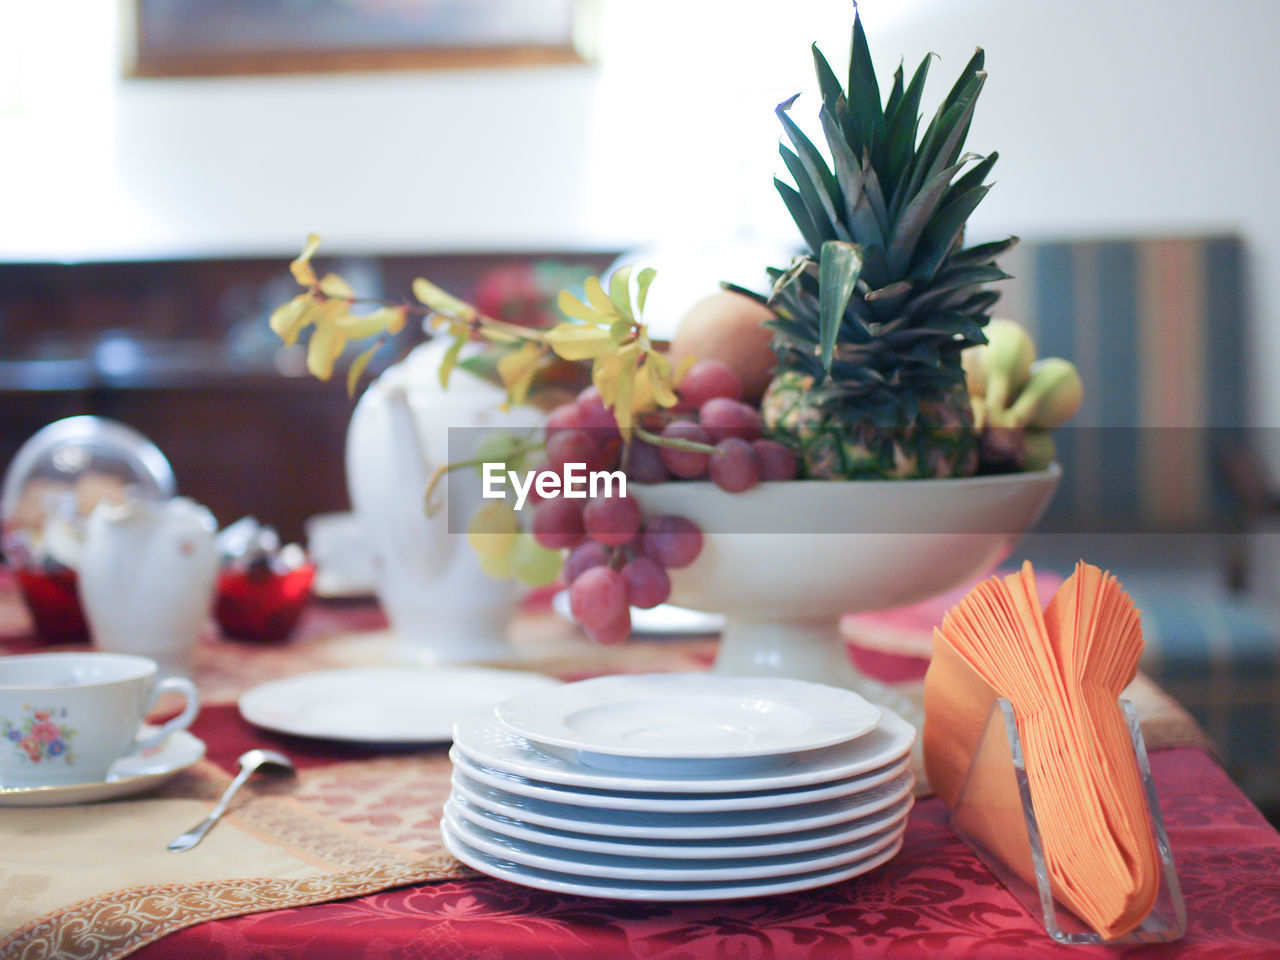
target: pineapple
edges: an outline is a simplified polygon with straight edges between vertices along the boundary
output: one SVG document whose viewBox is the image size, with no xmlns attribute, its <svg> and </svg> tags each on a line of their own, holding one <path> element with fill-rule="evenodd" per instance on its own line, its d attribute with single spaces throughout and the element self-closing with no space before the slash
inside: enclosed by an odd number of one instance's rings
<svg viewBox="0 0 1280 960">
<path fill-rule="evenodd" d="M 798 452 L 806 476 L 819 479 L 965 476 L 977 470 L 977 441 L 960 355 L 964 347 L 985 342 L 983 330 L 999 294 L 982 286 L 1008 277 L 994 263 L 1018 238 L 963 248 L 964 224 L 990 187 L 982 183 L 998 158 L 961 153 L 984 77 L 982 50 L 976 51 L 917 144 L 920 99 L 931 60 L 927 56 L 906 86 L 898 68 L 887 103 L 883 106 L 861 25 L 856 13 L 847 94 L 815 44 L 813 51 L 823 102 L 818 114 L 834 167 L 788 116 L 794 97 L 776 109 L 792 147 L 779 148 L 796 186 L 774 180 L 809 249 L 787 269 L 770 269 L 773 291 L 765 301 L 775 310 L 773 345 L 780 364 L 762 403 L 766 428 Z"/>
</svg>

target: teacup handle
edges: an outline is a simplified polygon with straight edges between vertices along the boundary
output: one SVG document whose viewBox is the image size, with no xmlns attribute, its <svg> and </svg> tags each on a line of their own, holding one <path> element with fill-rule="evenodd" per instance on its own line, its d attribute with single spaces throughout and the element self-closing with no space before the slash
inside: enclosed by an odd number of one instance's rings
<svg viewBox="0 0 1280 960">
<path fill-rule="evenodd" d="M 200 705 L 199 695 L 193 681 L 183 677 L 172 676 L 162 679 L 155 687 L 147 708 L 148 714 L 165 692 L 175 691 L 183 694 L 186 704 L 182 712 L 162 725 L 158 730 L 148 736 L 137 739 L 130 750 L 131 754 L 162 744 L 172 733 L 189 727 L 197 715 Z"/>
</svg>

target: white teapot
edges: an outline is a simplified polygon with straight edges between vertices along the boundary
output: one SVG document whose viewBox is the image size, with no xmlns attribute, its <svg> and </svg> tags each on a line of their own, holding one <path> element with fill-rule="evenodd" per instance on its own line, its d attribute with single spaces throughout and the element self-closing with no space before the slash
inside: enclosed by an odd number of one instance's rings
<svg viewBox="0 0 1280 960">
<path fill-rule="evenodd" d="M 189 676 L 194 646 L 208 618 L 214 596 L 219 560 L 215 542 L 216 522 L 209 510 L 184 497 L 163 501 L 129 501 L 121 505 L 99 504 L 88 519 L 78 573 L 78 588 L 93 639 L 102 650 L 146 656 L 158 662 L 160 676 Z"/>
<path fill-rule="evenodd" d="M 502 390 L 460 368 L 453 371 L 447 390 L 439 384 L 438 370 L 447 342 L 436 340 L 420 346 L 371 384 L 358 402 L 347 434 L 346 473 L 352 504 L 373 553 L 377 576 L 376 591 L 395 633 L 394 659 L 418 663 L 491 662 L 510 658 L 506 629 L 519 595 L 515 583 L 486 577 L 464 536 L 468 520 L 481 501 L 478 477 L 452 483 L 447 477 L 432 497 L 445 507 L 433 517 L 426 514 L 424 495 L 430 476 L 439 465 L 472 455 L 486 428 L 526 431 L 542 423 L 543 414 L 531 408 L 498 409 L 505 398 Z"/>
</svg>

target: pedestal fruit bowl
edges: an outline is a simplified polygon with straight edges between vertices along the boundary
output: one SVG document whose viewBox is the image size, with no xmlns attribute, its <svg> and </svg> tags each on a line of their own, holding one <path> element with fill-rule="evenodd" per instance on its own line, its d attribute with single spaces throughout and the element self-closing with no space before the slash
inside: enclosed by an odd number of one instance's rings
<svg viewBox="0 0 1280 960">
<path fill-rule="evenodd" d="M 963 585 L 989 572 L 1012 551 L 1020 536 L 1033 525 L 1055 492 L 1061 470 L 1056 464 L 1039 471 L 943 480 L 830 482 L 790 481 L 763 483 L 741 494 L 729 494 L 709 482 L 632 487 L 647 513 L 684 515 L 703 530 L 703 549 L 691 566 L 671 572 L 671 600 L 678 605 L 725 615 L 725 626 L 714 670 L 731 674 L 785 676 L 853 688 L 882 703 L 893 694 L 854 669 L 838 636 L 840 615 L 914 603 Z"/>
</svg>

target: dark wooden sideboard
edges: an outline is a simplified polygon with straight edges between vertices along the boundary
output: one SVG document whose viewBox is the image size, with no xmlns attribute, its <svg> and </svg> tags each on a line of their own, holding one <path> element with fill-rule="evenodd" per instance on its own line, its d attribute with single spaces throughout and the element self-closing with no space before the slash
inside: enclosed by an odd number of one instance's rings
<svg viewBox="0 0 1280 960">
<path fill-rule="evenodd" d="M 287 272 L 287 257 L 74 264 L 0 264 L 0 471 L 6 467 L 21 444 L 43 425 L 66 416 L 95 413 L 129 424 L 154 441 L 172 462 L 180 492 L 208 506 L 223 525 L 250 514 L 296 541 L 308 516 L 348 507 L 342 453 L 353 404 L 340 375 L 327 384 L 297 373 L 301 357 L 285 352 L 266 326 L 270 310 L 297 292 Z M 340 271 L 364 293 L 395 299 L 407 294 L 414 276 L 426 276 L 465 297 L 493 270 L 534 263 L 576 263 L 600 272 L 614 259 L 614 253 L 519 253 L 329 258 L 318 266 Z M 410 330 L 382 350 L 370 370 L 375 373 L 411 348 L 416 335 Z"/>
</svg>

